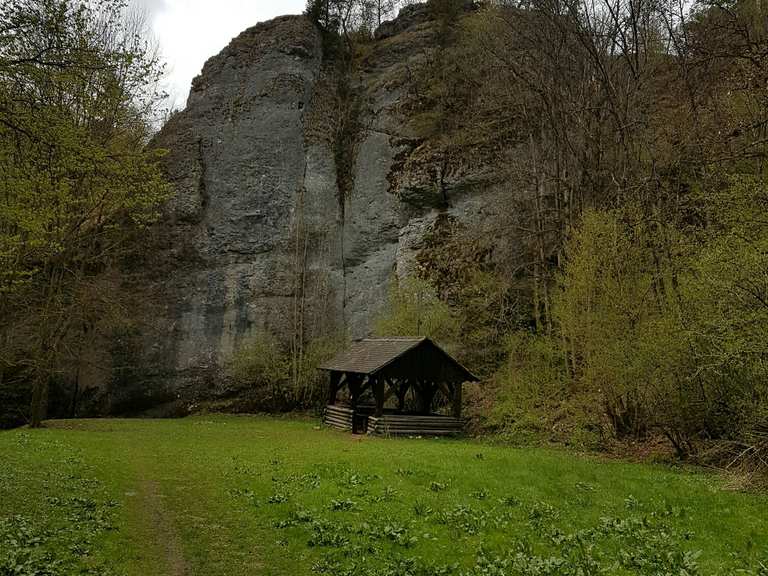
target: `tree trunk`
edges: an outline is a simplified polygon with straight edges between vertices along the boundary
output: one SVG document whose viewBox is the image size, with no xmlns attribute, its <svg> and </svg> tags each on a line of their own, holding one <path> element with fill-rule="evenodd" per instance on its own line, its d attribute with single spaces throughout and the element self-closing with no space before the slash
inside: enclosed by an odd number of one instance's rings
<svg viewBox="0 0 768 576">
<path fill-rule="evenodd" d="M 30 428 L 40 428 L 47 414 L 49 383 L 47 375 L 43 374 L 36 377 L 33 389 L 30 412 Z"/>
</svg>

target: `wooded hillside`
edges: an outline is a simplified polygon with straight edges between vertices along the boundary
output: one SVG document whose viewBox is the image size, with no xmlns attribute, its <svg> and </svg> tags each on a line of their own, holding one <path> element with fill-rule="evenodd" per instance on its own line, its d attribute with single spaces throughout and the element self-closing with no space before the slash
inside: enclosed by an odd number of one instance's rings
<svg viewBox="0 0 768 576">
<path fill-rule="evenodd" d="M 758 0 L 679 2 L 668 0 L 538 0 L 517 2 L 312 0 L 304 17 L 285 18 L 249 29 L 209 63 L 193 85 L 189 108 L 169 121 L 155 144 L 171 151 L 163 174 L 149 140 L 159 103 L 159 60 L 119 0 L 91 4 L 70 0 L 2 0 L 0 12 L 0 398 L 15 422 L 40 423 L 48 406 L 76 415 L 81 374 L 107 357 L 106 391 L 98 399 L 109 413 L 109 393 L 132 379 L 149 388 L 179 376 L 160 396 L 184 399 L 183 412 L 219 393 L 237 410 L 313 408 L 323 396 L 314 367 L 354 332 L 434 336 L 485 379 L 470 401 L 475 431 L 500 433 L 515 441 L 543 440 L 609 449 L 616 441 L 669 446 L 677 456 L 742 467 L 748 476 L 766 468 L 768 449 L 768 190 L 765 183 L 768 136 L 768 11 Z M 128 277 L 147 270 L 172 294 L 157 332 L 130 339 L 139 323 Z M 140 369 L 147 355 L 170 361 L 143 377 Z M 160 249 L 150 241 L 150 230 L 174 232 Z M 163 267 L 145 263 L 162 250 Z M 48 401 L 49 385 L 62 393 Z"/>
<path fill-rule="evenodd" d="M 768 433 L 768 374 L 765 367 L 768 284 L 765 159 L 768 130 L 768 14 L 759 2 L 699 2 L 692 5 L 650 0 L 552 1 L 476 3 L 468 13 L 464 2 L 430 2 L 445 31 L 445 43 L 414 75 L 410 101 L 430 154 L 440 158 L 445 171 L 467 161 L 492 165 L 510 200 L 490 233 L 442 219 L 419 257 L 420 294 L 434 293 L 450 310 L 444 323 L 427 329 L 445 338 L 445 326 L 459 325 L 455 343 L 471 366 L 484 371 L 491 383 L 478 393 L 476 411 L 480 428 L 502 431 L 519 440 L 534 437 L 590 446 L 605 446 L 616 440 L 666 439 L 680 457 L 697 456 L 733 466 L 765 467 Z M 406 317 L 407 286 L 392 298 L 390 317 Z M 400 332 L 412 332 L 413 327 L 401 322 Z"/>
</svg>

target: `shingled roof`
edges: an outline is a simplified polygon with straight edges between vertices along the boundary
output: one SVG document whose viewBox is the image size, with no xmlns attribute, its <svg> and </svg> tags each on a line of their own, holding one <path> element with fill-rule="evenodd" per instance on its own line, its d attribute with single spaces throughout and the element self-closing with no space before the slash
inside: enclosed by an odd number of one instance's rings
<svg viewBox="0 0 768 576">
<path fill-rule="evenodd" d="M 466 374 L 468 380 L 476 380 L 476 377 L 449 355 L 427 338 L 389 337 L 391 338 L 375 338 L 356 340 L 345 350 L 325 364 L 319 367 L 321 370 L 354 373 L 372 375 L 389 365 L 420 345 L 427 344 L 442 353 L 447 361 L 454 365 Z"/>
</svg>

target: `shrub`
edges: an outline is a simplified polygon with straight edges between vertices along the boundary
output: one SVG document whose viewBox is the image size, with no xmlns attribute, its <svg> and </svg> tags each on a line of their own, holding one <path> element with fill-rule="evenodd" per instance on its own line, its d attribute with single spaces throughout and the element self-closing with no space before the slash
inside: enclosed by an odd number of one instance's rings
<svg viewBox="0 0 768 576">
<path fill-rule="evenodd" d="M 510 339 L 508 363 L 496 374 L 500 397 L 491 420 L 501 427 L 552 433 L 561 418 L 568 430 L 600 428 L 618 438 L 642 438 L 651 433 L 666 436 L 679 455 L 718 454 L 721 462 L 750 461 L 752 469 L 764 467 L 768 407 L 768 225 L 754 215 L 754 206 L 768 203 L 765 188 L 754 179 L 734 179 L 724 193 L 698 198 L 708 225 L 694 230 L 672 226 L 630 205 L 615 210 L 587 211 L 566 247 L 567 262 L 554 297 L 555 333 L 545 336 L 519 334 Z"/>
<path fill-rule="evenodd" d="M 586 394 L 573 394 L 566 366 L 566 357 L 561 345 L 551 336 L 539 335 L 526 331 L 517 331 L 506 339 L 507 359 L 495 376 L 487 393 L 496 396 L 484 425 L 488 428 L 497 430 L 510 440 L 527 443 L 545 438 L 582 447 L 594 447 L 600 438 L 599 429 L 600 415 L 593 397 Z"/>
<path fill-rule="evenodd" d="M 252 336 L 238 348 L 229 365 L 230 376 L 238 386 L 247 389 L 247 400 L 245 408 L 251 411 L 279 412 L 313 407 L 319 404 L 325 391 L 326 376 L 316 368 L 331 356 L 339 349 L 341 342 L 339 338 L 332 337 L 314 340 L 296 351 L 283 344 L 274 336 L 266 332 L 261 332 Z"/>
<path fill-rule="evenodd" d="M 768 415 L 768 265 L 768 225 L 755 211 L 755 206 L 768 206 L 768 192 L 758 180 L 743 177 L 731 180 L 722 192 L 696 198 L 706 224 L 689 227 L 664 223 L 666 219 L 629 204 L 615 210 L 587 211 L 566 246 L 566 263 L 553 298 L 554 331 L 550 334 L 515 333 L 508 339 L 507 361 L 494 377 L 495 400 L 486 424 L 520 438 L 548 436 L 563 442 L 590 443 L 606 434 L 616 438 L 642 439 L 650 435 L 666 436 L 680 457 L 697 456 L 731 466 L 750 478 L 767 477 Z"/>
<path fill-rule="evenodd" d="M 440 300 L 435 290 L 428 281 L 413 277 L 409 277 L 401 281 L 394 280 L 391 284 L 387 306 L 375 322 L 375 333 L 380 336 L 426 336 L 434 339 L 449 347 L 456 346 L 459 326 L 454 310 L 448 305 Z"/>
</svg>

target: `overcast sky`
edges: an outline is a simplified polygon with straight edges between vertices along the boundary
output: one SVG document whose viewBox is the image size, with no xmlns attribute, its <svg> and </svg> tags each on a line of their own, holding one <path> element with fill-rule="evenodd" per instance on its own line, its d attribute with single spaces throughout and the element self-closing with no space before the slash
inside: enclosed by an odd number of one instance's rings
<svg viewBox="0 0 768 576">
<path fill-rule="evenodd" d="M 171 102 L 177 107 L 184 107 L 192 79 L 200 72 L 205 61 L 226 46 L 233 37 L 254 24 L 284 14 L 297 14 L 303 11 L 307 0 L 136 0 L 137 4 L 147 10 L 152 29 L 159 43 L 168 70 L 167 90 L 171 95 Z"/>
</svg>

